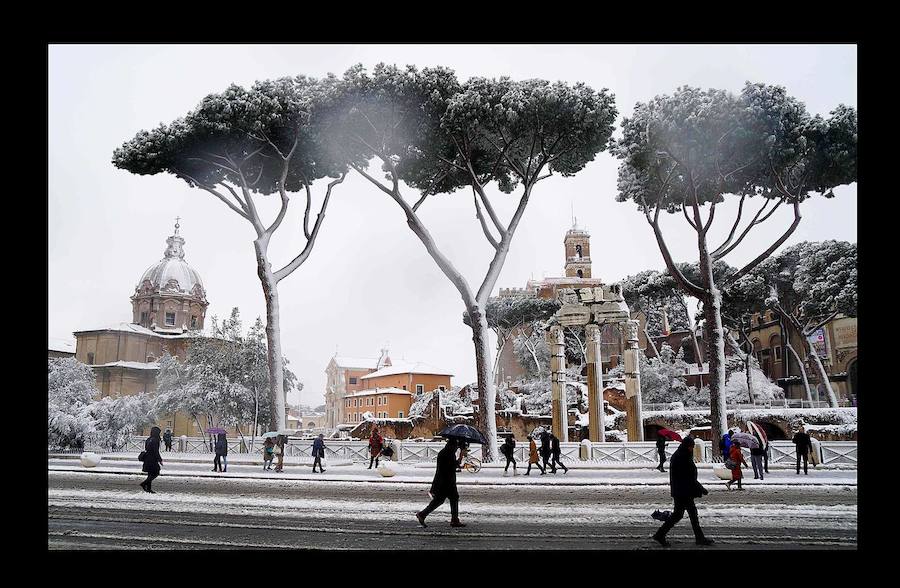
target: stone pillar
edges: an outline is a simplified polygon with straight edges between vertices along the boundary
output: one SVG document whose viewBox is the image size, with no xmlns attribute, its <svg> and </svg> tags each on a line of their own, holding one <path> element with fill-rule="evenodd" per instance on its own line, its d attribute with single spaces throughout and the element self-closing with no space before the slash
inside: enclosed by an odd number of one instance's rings
<svg viewBox="0 0 900 588">
<path fill-rule="evenodd" d="M 564 332 L 561 326 L 551 326 L 547 333 L 547 340 L 551 355 L 550 362 L 551 373 L 552 427 L 553 434 L 562 442 L 567 442 L 568 422 L 565 382 L 565 355 Z"/>
<path fill-rule="evenodd" d="M 589 438 L 591 442 L 605 442 L 605 412 L 603 408 L 603 390 L 600 327 L 595 324 L 588 324 L 585 328 L 586 335 L 587 355 L 588 408 L 589 422 Z"/>
<path fill-rule="evenodd" d="M 625 366 L 626 403 L 627 417 L 627 429 L 628 441 L 644 441 L 640 388 L 639 357 L 640 351 L 638 343 L 638 320 L 628 320 L 626 324 L 627 330 L 627 344 L 624 352 Z"/>
</svg>

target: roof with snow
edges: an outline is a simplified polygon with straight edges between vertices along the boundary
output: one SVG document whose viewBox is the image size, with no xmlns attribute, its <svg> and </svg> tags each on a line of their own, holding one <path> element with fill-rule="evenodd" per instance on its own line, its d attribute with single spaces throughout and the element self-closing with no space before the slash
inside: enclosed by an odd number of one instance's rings
<svg viewBox="0 0 900 588">
<path fill-rule="evenodd" d="M 48 337 L 48 350 L 61 352 L 72 353 L 76 353 L 76 345 L 74 341 L 67 339 L 52 337 Z"/>
<path fill-rule="evenodd" d="M 377 358 L 365 358 L 346 356 L 334 356 L 332 359 L 338 367 L 347 368 L 376 369 L 379 359 Z"/>
<path fill-rule="evenodd" d="M 159 362 L 150 362 L 146 363 L 142 362 L 126 361 L 117 361 L 104 364 L 99 364 L 91 365 L 92 368 L 102 368 L 119 367 L 133 369 L 159 370 Z"/>
<path fill-rule="evenodd" d="M 441 368 L 422 362 L 416 362 L 396 361 L 392 366 L 388 366 L 376 371 L 361 377 L 360 379 L 368 379 L 386 376 L 404 374 L 410 373 L 419 374 L 440 375 L 453 376 L 453 374 Z"/>
<path fill-rule="evenodd" d="M 173 334 L 161 330 L 156 332 L 137 324 L 123 322 L 104 327 L 73 332 L 76 334 L 107 331 L 116 332 L 126 332 L 144 335 L 167 338 L 167 339 L 180 338 L 191 338 L 205 336 L 196 331 L 191 331 L 182 333 L 180 328 L 172 332 Z"/>
<path fill-rule="evenodd" d="M 345 395 L 345 397 L 366 396 L 373 395 L 386 394 L 411 395 L 411 392 L 394 387 L 369 389 Z"/>
</svg>

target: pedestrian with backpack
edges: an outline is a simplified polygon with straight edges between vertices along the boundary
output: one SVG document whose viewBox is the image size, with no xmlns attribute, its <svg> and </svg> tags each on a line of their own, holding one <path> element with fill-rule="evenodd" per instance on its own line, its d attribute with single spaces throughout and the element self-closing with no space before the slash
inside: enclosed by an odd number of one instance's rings
<svg viewBox="0 0 900 588">
<path fill-rule="evenodd" d="M 517 463 L 514 458 L 515 440 L 512 435 L 505 439 L 504 443 L 500 448 L 501 453 L 505 456 L 506 460 L 504 471 L 504 473 L 508 472 L 508 468 L 511 462 L 513 467 L 513 476 L 517 475 L 517 471 L 516 469 Z"/>
</svg>

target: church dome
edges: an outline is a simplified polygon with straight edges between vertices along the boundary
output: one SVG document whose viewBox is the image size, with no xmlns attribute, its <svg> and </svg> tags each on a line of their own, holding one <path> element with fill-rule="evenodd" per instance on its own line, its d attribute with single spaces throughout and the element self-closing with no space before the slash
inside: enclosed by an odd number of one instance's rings
<svg viewBox="0 0 900 588">
<path fill-rule="evenodd" d="M 205 289 L 199 273 L 184 260 L 185 255 L 183 247 L 185 240 L 178 233 L 178 225 L 176 224 L 175 234 L 167 238 L 167 246 L 162 259 L 148 268 L 142 275 L 136 286 L 136 293 L 161 292 L 175 294 L 183 294 L 205 300 Z"/>
</svg>

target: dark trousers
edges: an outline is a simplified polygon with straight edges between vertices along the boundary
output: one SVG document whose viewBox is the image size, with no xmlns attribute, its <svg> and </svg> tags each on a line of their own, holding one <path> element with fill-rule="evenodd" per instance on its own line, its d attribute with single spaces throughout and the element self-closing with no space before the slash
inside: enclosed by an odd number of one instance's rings
<svg viewBox="0 0 900 588">
<path fill-rule="evenodd" d="M 313 470 L 314 474 L 316 471 L 316 466 L 318 466 L 321 472 L 324 472 L 324 468 L 322 466 L 321 461 L 321 457 L 319 456 L 314 457 Z"/>
<path fill-rule="evenodd" d="M 170 442 L 165 442 L 165 450 L 167 451 L 171 451 L 172 447 L 172 443 Z"/>
<path fill-rule="evenodd" d="M 663 465 L 666 460 L 666 456 L 665 449 L 661 448 L 658 448 L 659 462 L 658 469 L 663 469 Z"/>
<path fill-rule="evenodd" d="M 800 464 L 802 458 L 804 474 L 808 474 L 808 451 L 797 451 L 796 469 L 796 473 L 799 474 L 800 470 Z"/>
<path fill-rule="evenodd" d="M 458 512 L 459 497 L 458 494 L 448 495 L 442 495 L 434 495 L 433 499 L 423 511 L 421 511 L 422 519 L 425 519 L 431 512 L 444 503 L 444 501 L 449 499 L 451 510 L 451 520 L 455 521 L 459 519 Z"/>
<path fill-rule="evenodd" d="M 515 459 L 513 457 L 509 456 L 504 456 L 506 459 L 506 464 L 504 469 L 505 473 L 507 471 L 509 466 L 511 462 L 515 471 L 517 463 Z"/>
<path fill-rule="evenodd" d="M 526 475 L 529 475 L 532 465 L 536 466 L 542 473 L 546 473 L 544 467 L 538 462 L 528 462 L 528 467 L 526 471 Z"/>
<path fill-rule="evenodd" d="M 548 467 L 552 467 L 552 464 L 548 462 L 550 462 L 551 458 L 549 453 L 545 454 L 541 454 L 541 455 L 543 462 L 543 468 L 545 471 Z"/>
<path fill-rule="evenodd" d="M 566 471 L 569 469 L 566 466 L 560 462 L 559 458 L 559 454 L 553 454 L 551 464 L 550 464 L 552 468 L 551 472 L 555 473 L 556 469 L 556 465 L 558 465 Z"/>
<path fill-rule="evenodd" d="M 370 458 L 370 463 L 368 469 L 372 469 L 373 461 L 376 468 L 379 466 L 379 458 L 380 454 L 376 454 L 378 455 L 372 455 Z"/>
<path fill-rule="evenodd" d="M 693 499 L 680 499 L 676 498 L 674 502 L 674 511 L 657 532 L 656 536 L 662 538 L 681 520 L 686 510 L 689 516 L 695 537 L 698 541 L 703 539 L 704 535 L 699 523 L 698 513 Z"/>
<path fill-rule="evenodd" d="M 152 489 L 151 484 L 152 486 L 152 481 L 159 476 L 159 475 L 158 471 L 157 473 L 148 473 L 147 479 L 140 485 L 145 486 L 148 490 Z"/>
<path fill-rule="evenodd" d="M 768 448 L 764 454 L 763 453 L 764 469 L 765 473 L 769 473 L 768 466 L 768 455 L 769 451 Z"/>
<path fill-rule="evenodd" d="M 222 457 L 220 454 L 216 454 L 214 460 L 214 466 L 213 470 L 216 471 L 222 471 L 221 457 Z"/>
</svg>

